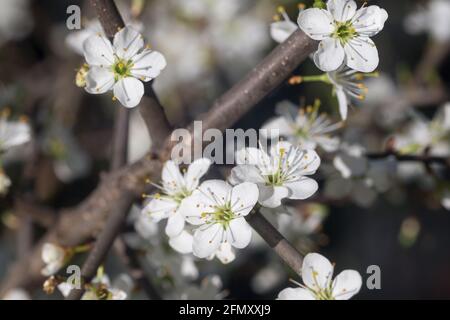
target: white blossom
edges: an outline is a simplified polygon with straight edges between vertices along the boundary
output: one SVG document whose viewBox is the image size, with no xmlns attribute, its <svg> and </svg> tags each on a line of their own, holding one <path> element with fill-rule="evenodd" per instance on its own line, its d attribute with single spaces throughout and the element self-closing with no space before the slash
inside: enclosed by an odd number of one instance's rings
<svg viewBox="0 0 450 320">
<path fill-rule="evenodd" d="M 417 113 L 413 114 L 414 117 L 412 122 L 408 126 L 405 131 L 399 134 L 395 135 L 395 146 L 398 151 L 404 154 L 418 154 L 423 153 L 425 149 L 428 149 L 429 154 L 437 156 L 448 156 L 450 153 L 450 103 L 446 103 L 437 112 L 432 121 L 429 121 Z"/>
<path fill-rule="evenodd" d="M 166 66 L 166 60 L 162 54 L 144 47 L 144 41 L 142 35 L 137 31 L 130 27 L 126 27 L 115 33 L 113 44 L 101 33 L 89 37 L 83 44 L 85 58 L 89 66 L 89 70 L 86 76 L 86 91 L 93 94 L 101 94 L 113 90 L 115 99 L 116 97 L 124 107 L 132 108 L 138 105 L 144 93 L 144 86 L 142 82 L 147 82 L 157 77 Z"/>
<path fill-rule="evenodd" d="M 14 288 L 9 290 L 8 290 L 4 296 L 3 295 L 2 300 L 31 300 L 31 298 L 28 292 L 21 288 Z"/>
<path fill-rule="evenodd" d="M 150 216 L 153 220 L 157 222 L 163 219 L 168 219 L 165 230 L 166 234 L 171 238 L 178 236 L 183 231 L 185 224 L 185 215 L 180 207 L 181 203 L 197 189 L 201 178 L 207 171 L 211 163 L 210 159 L 202 158 L 194 161 L 188 168 L 183 175 L 174 161 L 170 160 L 165 163 L 162 172 L 162 185 L 157 187 L 161 189 L 161 192 L 151 196 L 152 198 L 144 208 L 142 213 Z M 175 242 L 181 239 L 175 239 L 171 242 L 177 246 Z M 184 233 L 183 238 L 185 243 L 187 237 Z M 183 251 L 188 249 L 179 248 Z"/>
<path fill-rule="evenodd" d="M 181 206 L 188 222 L 199 227 L 194 231 L 193 244 L 193 252 L 195 256 L 202 258 L 207 258 L 216 253 L 223 243 L 228 243 L 232 246 L 239 249 L 245 248 L 250 242 L 252 233 L 252 229 L 245 220 L 245 216 L 249 214 L 258 200 L 258 189 L 256 185 L 252 183 L 245 183 L 239 184 L 233 187 L 224 181 L 220 180 L 210 180 L 202 183 L 198 189 L 193 193 L 191 197 L 185 199 Z"/>
<path fill-rule="evenodd" d="M 21 39 L 27 35 L 31 30 L 33 26 L 33 18 L 31 13 L 29 0 L 0 0 L 0 7 L 2 8 L 0 11 L 0 45 L 10 40 L 17 40 Z"/>
<path fill-rule="evenodd" d="M 5 152 L 12 148 L 23 144 L 29 141 L 31 137 L 30 127 L 28 123 L 23 121 L 8 121 L 7 116 L 0 116 L 0 155 Z"/>
<path fill-rule="evenodd" d="M 316 149 L 317 145 L 327 152 L 332 152 L 338 149 L 339 143 L 339 138 L 330 136 L 330 134 L 343 126 L 341 123 L 334 123 L 324 114 L 319 114 L 318 106 L 299 109 L 290 102 L 286 101 L 277 105 L 276 112 L 279 116 L 265 124 L 261 129 L 272 130 L 279 130 L 280 135 L 288 140 L 288 141 L 305 149 Z"/>
<path fill-rule="evenodd" d="M 304 285 L 298 284 L 300 288 L 287 288 L 281 291 L 278 296 L 278 300 L 348 300 L 360 291 L 362 284 L 362 279 L 359 273 L 354 270 L 345 270 L 338 274 L 334 280 L 332 279 L 334 268 L 328 259 L 317 253 L 309 253 L 304 259 L 301 272 Z"/>
<path fill-rule="evenodd" d="M 450 40 L 450 21 L 448 18 L 450 15 L 450 2 L 447 0 L 432 0 L 427 3 L 425 7 L 420 7 L 412 13 L 406 17 L 404 24 L 406 31 L 412 34 L 416 34 L 426 32 L 430 34 L 434 40 L 441 42 L 446 42 Z"/>
<path fill-rule="evenodd" d="M 272 147 L 269 153 L 261 149 L 253 148 L 247 148 L 239 150 L 236 156 L 236 160 L 239 165 L 233 168 L 229 179 L 232 184 L 248 181 L 257 184 L 259 191 L 259 203 L 263 206 L 273 208 L 281 205 L 281 200 L 285 198 L 291 199 L 302 200 L 310 197 L 317 191 L 318 185 L 316 181 L 306 176 L 314 174 L 320 165 L 320 158 L 314 150 L 304 149 L 300 147 L 294 146 L 288 142 L 280 142 L 276 146 Z"/>
<path fill-rule="evenodd" d="M 379 7 L 374 5 L 357 9 L 357 5 L 355 1 L 349 0 L 329 0 L 327 3 L 327 9 L 312 8 L 301 11 L 298 18 L 298 23 L 301 29 L 312 39 L 320 41 L 319 47 L 314 56 L 314 61 L 318 68 L 326 72 L 333 71 L 339 68 L 343 63 L 352 69 L 362 72 L 371 72 L 375 70 L 379 62 L 379 58 L 377 49 L 374 43 L 370 38 L 374 36 L 382 30 L 388 17 L 387 12 Z"/>
<path fill-rule="evenodd" d="M 46 276 L 50 276 L 56 273 L 63 267 L 67 260 L 68 256 L 67 251 L 63 248 L 57 245 L 50 243 L 45 243 L 42 248 L 41 257 L 44 263 L 45 263 L 45 267 L 41 271 L 42 275 Z"/>
</svg>

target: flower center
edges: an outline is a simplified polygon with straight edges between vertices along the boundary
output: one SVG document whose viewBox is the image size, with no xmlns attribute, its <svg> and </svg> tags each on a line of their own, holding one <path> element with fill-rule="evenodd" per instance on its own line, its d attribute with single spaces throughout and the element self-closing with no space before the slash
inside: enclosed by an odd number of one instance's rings
<svg viewBox="0 0 450 320">
<path fill-rule="evenodd" d="M 131 70 L 133 64 L 132 61 L 129 60 L 127 61 L 123 59 L 117 59 L 112 68 L 115 75 L 116 81 L 118 78 L 130 76 Z"/>
<path fill-rule="evenodd" d="M 287 151 L 283 148 L 282 147 L 279 151 L 278 165 L 277 170 L 276 172 L 270 175 L 266 176 L 266 185 L 280 186 L 282 185 L 284 181 L 283 162 L 283 158 L 286 152 Z"/>
<path fill-rule="evenodd" d="M 229 222 L 235 218 L 235 213 L 232 211 L 230 203 L 224 204 L 226 205 L 216 207 L 216 210 L 212 213 L 214 222 L 222 224 L 225 229 L 228 226 Z"/>
<path fill-rule="evenodd" d="M 332 35 L 335 38 L 339 39 L 342 45 L 344 45 L 356 36 L 357 36 L 357 33 L 351 21 L 341 22 L 336 21 L 335 24 L 335 30 Z"/>
</svg>

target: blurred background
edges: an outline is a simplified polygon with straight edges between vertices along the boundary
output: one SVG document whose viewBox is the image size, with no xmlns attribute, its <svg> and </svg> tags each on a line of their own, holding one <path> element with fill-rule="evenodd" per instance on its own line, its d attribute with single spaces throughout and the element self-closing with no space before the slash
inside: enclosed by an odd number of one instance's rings
<svg viewBox="0 0 450 320">
<path fill-rule="evenodd" d="M 88 1 L 44 0 L 0 0 L 0 109 L 12 119 L 26 118 L 32 129 L 32 141 L 3 155 L 1 166 L 13 184 L 0 198 L 0 279 L 4 279 L 9 266 L 22 255 L 50 228 L 54 217 L 28 215 L 26 207 L 19 210 L 17 202 L 30 199 L 48 208 L 57 209 L 75 206 L 91 193 L 99 182 L 100 173 L 108 169 L 114 113 L 120 104 L 111 100 L 111 95 L 90 95 L 75 85 L 75 75 L 84 62 L 79 40 L 96 31 L 98 23 Z M 336 272 L 349 268 L 358 270 L 366 281 L 368 265 L 378 265 L 381 269 L 381 290 L 368 290 L 364 285 L 357 299 L 450 298 L 450 222 L 448 193 L 450 189 L 448 171 L 413 162 L 397 163 L 390 158 L 369 162 L 370 169 L 357 179 L 342 177 L 333 165 L 329 155 L 324 154 L 320 174 L 320 194 L 310 201 L 295 205 L 294 220 L 283 221 L 283 217 L 271 218 L 283 234 L 303 252 L 318 251 L 336 263 Z M 208 110 L 213 101 L 247 73 L 278 44 L 270 37 L 270 23 L 280 18 L 278 6 L 283 6 L 293 22 L 297 19 L 299 1 L 285 0 L 115 0 L 125 20 L 139 29 L 153 48 L 164 54 L 169 64 L 155 82 L 154 87 L 171 122 L 176 127 L 182 127 Z M 343 144 L 362 147 L 369 153 L 380 153 L 392 144 L 399 148 L 419 144 L 418 148 L 404 153 L 419 154 L 425 153 L 448 158 L 450 154 L 450 116 L 442 110 L 448 100 L 450 26 L 448 16 L 444 18 L 433 10 L 433 1 L 367 1 L 386 9 L 390 15 L 384 30 L 374 38 L 380 55 L 379 77 L 367 79 L 368 94 L 365 100 L 352 103 L 346 125 L 337 132 Z M 236 253 L 236 260 L 227 265 L 214 261 L 186 260 L 169 248 L 160 225 L 139 225 L 138 208 L 134 208 L 126 227 L 124 240 L 146 256 L 148 269 L 157 275 L 156 284 L 168 298 L 198 298 L 274 299 L 280 290 L 289 286 L 288 278 L 299 280 L 257 236 L 250 247 Z M 237 123 L 236 128 L 259 128 L 275 115 L 275 106 L 284 100 L 303 107 L 321 99 L 321 111 L 328 113 L 336 122 L 340 120 L 336 100 L 328 84 L 314 83 L 291 85 L 286 82 Z M 137 111 L 132 113 L 129 143 L 129 163 L 134 162 L 146 154 L 151 144 L 143 121 Z M 129 284 L 119 258 L 111 253 L 105 268 L 112 279 Z M 67 30 L 67 7 L 74 4 L 80 5 L 83 30 Z M 429 128 L 447 120 L 447 130 L 438 139 L 421 139 L 432 130 L 419 131 L 417 122 Z M 24 289 L 33 298 L 62 298 L 59 294 L 45 295 L 38 283 Z M 294 75 L 312 75 L 320 73 L 312 61 L 305 61 Z M 145 298 L 134 285 L 129 298 Z M 228 172 L 225 166 L 218 171 Z"/>
</svg>

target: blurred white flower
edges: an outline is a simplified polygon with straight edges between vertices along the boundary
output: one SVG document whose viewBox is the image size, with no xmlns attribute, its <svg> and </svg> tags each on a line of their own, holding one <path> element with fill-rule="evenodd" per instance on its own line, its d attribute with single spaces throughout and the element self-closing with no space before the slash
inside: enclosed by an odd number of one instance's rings
<svg viewBox="0 0 450 320">
<path fill-rule="evenodd" d="M 442 205 L 445 209 L 450 211 L 450 190 L 445 190 L 442 197 L 441 202 Z"/>
<path fill-rule="evenodd" d="M 330 134 L 343 126 L 341 123 L 332 123 L 330 119 L 324 114 L 319 114 L 319 106 L 309 107 L 305 109 L 299 109 L 289 101 L 279 103 L 276 107 L 276 113 L 280 116 L 266 123 L 261 129 L 272 130 L 279 130 L 280 135 L 285 138 L 290 142 L 304 149 L 316 149 L 317 145 L 327 152 L 332 152 L 338 149 L 339 143 L 339 138 L 330 136 Z"/>
<path fill-rule="evenodd" d="M 181 203 L 195 191 L 199 184 L 201 177 L 205 175 L 211 163 L 210 159 L 202 158 L 194 161 L 189 167 L 183 175 L 174 161 L 170 160 L 165 163 L 162 172 L 162 186 L 154 185 L 161 189 L 162 194 L 155 194 L 142 211 L 144 215 L 149 215 L 154 221 L 158 222 L 163 219 L 168 219 L 165 231 L 170 238 L 178 236 L 183 231 L 185 224 L 185 215 L 182 211 Z"/>
<path fill-rule="evenodd" d="M 432 121 L 429 121 L 419 114 L 414 114 L 414 118 L 404 132 L 399 134 L 395 135 L 395 146 L 398 151 L 404 154 L 418 154 L 423 153 L 425 149 L 428 149 L 429 154 L 437 156 L 448 156 L 450 153 L 450 103 L 446 103 L 437 112 Z"/>
<path fill-rule="evenodd" d="M 245 248 L 250 242 L 252 233 L 252 229 L 245 220 L 245 216 L 248 215 L 258 201 L 258 189 L 256 185 L 252 183 L 243 183 L 233 187 L 224 181 L 220 180 L 211 180 L 203 182 L 198 189 L 189 197 L 185 199 L 181 205 L 182 211 L 185 215 L 188 222 L 199 227 L 194 231 L 193 246 L 193 252 L 195 256 L 202 258 L 206 258 L 214 254 L 220 249 L 222 243 L 228 243 L 232 246 L 239 249 Z"/>
<path fill-rule="evenodd" d="M 0 45 L 7 41 L 12 40 L 18 40 L 22 38 L 28 34 L 31 30 L 33 26 L 33 18 L 30 11 L 29 0 L 0 0 L 0 7 L 2 8 L 0 11 Z"/>
<path fill-rule="evenodd" d="M 216 275 L 211 275 L 202 279 L 200 286 L 194 285 L 189 285 L 184 288 L 183 287 L 179 288 L 172 296 L 168 297 L 174 299 L 187 300 L 213 300 L 222 299 L 226 295 L 222 290 L 223 285 L 220 276 Z"/>
<path fill-rule="evenodd" d="M 7 293 L 3 296 L 2 300 L 31 300 L 31 298 L 28 292 L 21 288 L 13 288 L 6 292 Z"/>
<path fill-rule="evenodd" d="M 406 17 L 404 24 L 406 31 L 412 34 L 417 34 L 423 32 L 429 33 L 436 41 L 442 42 L 446 42 L 450 40 L 450 21 L 448 17 L 450 16 L 450 2 L 447 0 L 432 0 L 427 3 L 425 7 L 420 7 L 412 13 Z"/>
<path fill-rule="evenodd" d="M 91 160 L 85 151 L 81 148 L 73 134 L 70 130 L 59 123 L 52 123 L 51 127 L 45 135 L 44 142 L 44 148 L 49 155 L 53 158 L 53 165 L 56 176 L 62 181 L 66 183 L 71 182 L 88 174 L 91 168 Z"/>
<path fill-rule="evenodd" d="M 330 81 L 334 88 L 334 91 L 338 99 L 339 111 L 342 119 L 345 120 L 347 119 L 348 107 L 353 99 L 364 100 L 367 93 L 368 89 L 361 81 L 364 77 L 373 76 L 373 74 L 362 74 L 355 70 L 351 69 L 344 65 L 334 71 L 328 72 L 327 75 Z"/>
<path fill-rule="evenodd" d="M 137 31 L 128 26 L 115 33 L 113 44 L 102 34 L 98 34 L 91 36 L 83 42 L 84 56 L 89 66 L 89 70 L 86 76 L 86 85 L 85 90 L 92 94 L 101 94 L 111 90 L 114 92 L 114 97 L 120 101 L 122 105 L 128 108 L 132 108 L 138 105 L 144 93 L 144 86 L 142 82 L 147 82 L 157 77 L 166 66 L 166 60 L 162 54 L 144 47 L 144 41 L 142 35 Z"/>
<path fill-rule="evenodd" d="M 127 299 L 127 293 L 123 290 L 112 285 L 111 284 L 108 276 L 101 271 L 91 282 L 88 287 L 88 288 L 81 298 L 83 300 L 123 300 Z"/>
<path fill-rule="evenodd" d="M 281 205 L 281 200 L 285 198 L 301 200 L 308 198 L 314 194 L 318 189 L 318 185 L 316 181 L 305 176 L 314 175 L 320 164 L 320 158 L 314 150 L 309 150 L 294 146 L 288 142 L 281 142 L 271 148 L 270 153 L 257 148 L 247 148 L 239 150 L 236 156 L 236 160 L 239 165 L 233 168 L 229 179 L 232 184 L 236 184 L 242 182 L 251 182 L 257 184 L 259 191 L 259 203 L 263 206 L 273 208 Z"/>
<path fill-rule="evenodd" d="M 341 147 L 341 151 L 337 154 L 333 160 L 334 167 L 339 172 L 339 176 L 332 176 L 326 181 L 325 186 L 324 193 L 326 197 L 336 200 L 343 199 L 347 197 L 360 206 L 367 207 L 371 205 L 376 199 L 378 193 L 386 192 L 392 186 L 392 181 L 397 171 L 397 163 L 394 158 L 390 158 L 378 160 L 369 160 L 365 155 L 365 150 L 361 145 L 344 143 Z"/>
<path fill-rule="evenodd" d="M 371 72 L 375 70 L 379 62 L 378 52 L 374 42 L 369 38 L 374 36 L 383 29 L 384 24 L 388 17 L 387 12 L 379 7 L 374 5 L 357 9 L 357 5 L 355 1 L 349 0 L 329 0 L 327 3 L 327 10 L 316 8 L 312 8 L 301 11 L 298 18 L 298 23 L 301 29 L 312 39 L 320 41 L 319 48 L 314 55 L 314 60 L 318 68 L 327 72 L 336 70 L 344 63 L 352 69 L 362 72 Z"/>
<path fill-rule="evenodd" d="M 276 21 L 270 24 L 270 34 L 273 40 L 279 43 L 283 42 L 293 33 L 298 29 L 298 25 L 291 20 L 283 7 L 278 7 L 278 12 L 281 16 L 281 20 Z"/>
<path fill-rule="evenodd" d="M 11 185 L 12 184 L 10 179 L 4 172 L 0 167 L 0 196 L 5 195 L 8 193 L 9 188 Z"/>
<path fill-rule="evenodd" d="M 345 270 L 338 274 L 334 280 L 332 279 L 334 267 L 328 259 L 317 253 L 309 253 L 304 259 L 301 272 L 304 285 L 298 284 L 301 288 L 287 288 L 281 291 L 278 296 L 278 300 L 348 300 L 360 291 L 362 284 L 362 279 L 360 274 L 354 270 Z"/>
<path fill-rule="evenodd" d="M 50 243 L 45 243 L 42 248 L 41 257 L 44 263 L 45 263 L 45 267 L 41 271 L 42 275 L 46 276 L 50 276 L 56 273 L 64 266 L 68 259 L 69 254 L 65 249 L 57 245 Z"/>
<path fill-rule="evenodd" d="M 197 279 L 199 275 L 199 271 L 195 263 L 193 258 L 189 255 L 190 256 L 183 256 L 182 259 L 180 271 L 183 276 L 189 279 L 193 279 L 193 280 Z"/>
<path fill-rule="evenodd" d="M 28 123 L 23 121 L 8 121 L 7 116 L 3 115 L 0 118 L 0 155 L 5 152 L 12 148 L 23 144 L 27 142 L 31 139 L 31 132 L 30 127 Z"/>
</svg>

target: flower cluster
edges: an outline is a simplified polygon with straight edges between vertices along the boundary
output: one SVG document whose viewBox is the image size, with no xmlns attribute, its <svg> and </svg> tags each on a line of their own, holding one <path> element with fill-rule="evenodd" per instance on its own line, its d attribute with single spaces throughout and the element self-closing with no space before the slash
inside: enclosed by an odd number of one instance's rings
<svg viewBox="0 0 450 320">
<path fill-rule="evenodd" d="M 200 258 L 217 258 L 224 263 L 231 262 L 235 256 L 232 248 L 242 249 L 249 245 L 252 235 L 252 231 L 245 218 L 258 205 L 269 208 L 279 207 L 284 199 L 305 199 L 311 197 L 318 189 L 318 183 L 308 176 L 314 174 L 320 165 L 320 158 L 314 150 L 301 148 L 286 142 L 280 142 L 272 147 L 270 151 L 253 148 L 242 148 L 236 155 L 236 162 L 240 164 L 233 169 L 227 182 L 220 180 L 208 180 L 199 184 L 200 179 L 208 169 L 210 161 L 206 159 L 199 159 L 190 165 L 183 175 L 173 161 L 166 161 L 162 174 L 162 186 L 156 185 L 162 193 L 153 194 L 142 213 L 156 222 L 167 218 L 166 234 L 170 237 L 169 243 L 174 249 L 182 253 L 191 253 Z"/>
<path fill-rule="evenodd" d="M 347 117 L 347 109 L 352 99 L 364 99 L 367 89 L 360 81 L 365 77 L 364 73 L 372 73 L 377 67 L 379 63 L 378 51 L 374 43 L 370 38 L 379 33 L 383 28 L 388 16 L 387 12 L 375 5 L 361 8 L 357 10 L 356 2 L 351 0 L 329 0 L 326 5 L 313 8 L 304 9 L 304 6 L 300 6 L 300 11 L 297 22 L 298 27 L 292 22 L 282 7 L 278 10 L 284 20 L 271 23 L 271 34 L 273 39 L 278 42 L 282 42 L 299 27 L 304 32 L 311 38 L 320 42 L 318 49 L 313 55 L 313 59 L 317 67 L 326 73 L 318 76 L 294 77 L 290 83 L 296 84 L 307 81 L 322 81 L 333 85 L 333 93 L 337 96 L 340 114 L 344 121 Z"/>
</svg>

